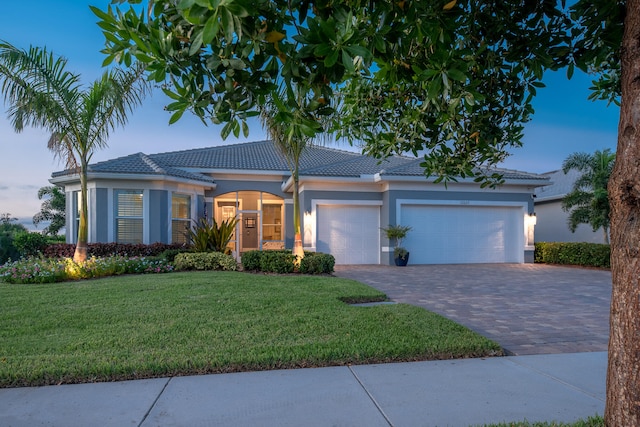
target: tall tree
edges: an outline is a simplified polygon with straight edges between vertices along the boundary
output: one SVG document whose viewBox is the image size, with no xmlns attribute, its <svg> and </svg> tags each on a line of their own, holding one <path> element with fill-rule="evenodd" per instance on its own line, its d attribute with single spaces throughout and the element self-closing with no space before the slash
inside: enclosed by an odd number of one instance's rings
<svg viewBox="0 0 640 427">
<path fill-rule="evenodd" d="M 580 174 L 574 183 L 571 191 L 562 199 L 562 209 L 569 213 L 568 225 L 573 233 L 581 223 L 591 225 L 594 232 L 602 228 L 605 243 L 609 244 L 610 207 L 607 188 L 609 179 L 614 165 L 615 155 L 608 149 L 591 154 L 582 152 L 570 154 L 564 161 L 562 165 L 563 172 L 567 174 L 570 170 L 577 170 Z"/>
<path fill-rule="evenodd" d="M 300 159 L 304 151 L 323 130 L 323 117 L 328 117 L 333 113 L 333 109 L 322 103 L 315 100 L 306 98 L 303 91 L 298 90 L 298 86 L 287 87 L 283 86 L 271 92 L 265 101 L 259 106 L 260 116 L 263 126 L 274 143 L 287 160 L 293 182 L 293 207 L 294 243 L 293 254 L 297 256 L 298 261 L 304 258 L 304 252 L 301 231 L 301 212 L 299 196 L 299 175 Z"/>
<path fill-rule="evenodd" d="M 43 234 L 47 235 L 56 235 L 61 229 L 65 227 L 66 217 L 66 195 L 58 186 L 46 186 L 39 189 L 37 194 L 40 201 L 44 198 L 39 212 L 33 216 L 33 223 L 36 225 L 43 221 L 50 221 L 49 225 L 43 229 Z"/>
<path fill-rule="evenodd" d="M 115 127 L 126 124 L 128 113 L 142 101 L 148 86 L 145 80 L 140 78 L 144 68 L 137 67 L 127 71 L 115 68 L 109 70 L 86 89 L 79 82 L 79 75 L 66 71 L 67 59 L 55 56 L 44 48 L 30 47 L 27 51 L 17 48 L 5 41 L 0 41 L 0 72 L 1 90 L 5 103 L 9 105 L 8 116 L 15 131 L 19 132 L 28 126 L 46 129 L 50 134 L 48 148 L 58 157 L 65 160 L 68 168 L 76 171 L 80 174 L 81 190 L 80 217 L 77 243 L 74 258 L 75 262 L 83 262 L 87 256 L 88 225 L 87 218 L 87 167 L 96 150 L 106 147 L 109 134 Z"/>
<path fill-rule="evenodd" d="M 375 2 L 360 0 L 309 1 L 305 0 L 227 0 L 223 2 L 200 0 L 157 0 L 149 4 L 148 14 L 118 10 L 96 11 L 107 37 L 106 60 L 130 63 L 136 59 L 147 64 L 151 79 L 170 82 L 166 91 L 173 101 L 168 107 L 176 121 L 187 109 L 218 123 L 225 122 L 224 132 L 238 132 L 245 117 L 256 109 L 260 99 L 280 82 L 298 84 L 326 102 L 333 103 L 334 90 L 340 87 L 345 105 L 345 129 L 354 130 L 367 142 L 366 152 L 381 157 L 397 152 L 428 150 L 423 163 L 425 174 L 448 179 L 474 175 L 485 184 L 499 184 L 502 178 L 491 167 L 499 164 L 512 147 L 520 145 L 523 126 L 533 112 L 531 102 L 546 70 L 566 67 L 569 78 L 576 67 L 599 75 L 593 97 L 622 103 L 616 164 L 609 183 L 613 285 L 607 386 L 606 421 L 609 425 L 640 425 L 640 310 L 637 292 L 640 280 L 640 99 L 640 0 L 578 0 L 567 11 L 564 0 L 527 1 L 523 0 L 477 1 L 463 0 Z M 343 84 L 357 74 L 361 78 Z M 366 72 L 373 63 L 371 78 Z"/>
</svg>

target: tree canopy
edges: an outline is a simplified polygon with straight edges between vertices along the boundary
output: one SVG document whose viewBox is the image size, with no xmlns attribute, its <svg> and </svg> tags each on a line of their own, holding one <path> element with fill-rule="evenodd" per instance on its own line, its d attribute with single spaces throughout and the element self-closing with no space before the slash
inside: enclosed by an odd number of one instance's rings
<svg viewBox="0 0 640 427">
<path fill-rule="evenodd" d="M 338 128 L 341 136 L 366 142 L 365 152 L 378 157 L 407 152 L 424 153 L 425 174 L 447 179 L 474 176 L 488 186 L 502 182 L 493 169 L 521 142 L 523 125 L 533 114 L 531 102 L 542 82 L 545 70 L 565 68 L 570 78 L 576 68 L 595 74 L 592 98 L 621 103 L 621 121 L 616 163 L 610 183 L 613 288 L 606 419 L 608 425 L 639 425 L 640 365 L 640 307 L 637 296 L 637 279 L 640 275 L 640 229 L 637 222 L 640 212 L 640 37 L 640 0 L 579 0 L 568 7 L 564 0 L 507 0 L 479 2 L 468 0 L 403 0 L 390 2 L 357 0 L 155 0 L 146 8 L 95 10 L 107 39 L 105 64 L 116 61 L 129 65 L 136 61 L 144 63 L 152 80 L 162 83 L 172 101 L 167 107 L 175 122 L 188 109 L 207 122 L 225 123 L 221 134 L 247 132 L 246 119 L 256 113 L 265 96 L 279 84 L 296 84 L 312 101 L 340 109 L 343 120 Z M 142 0 L 129 0 L 135 6 Z"/>
<path fill-rule="evenodd" d="M 425 173 L 447 179 L 478 175 L 487 185 L 500 182 L 501 177 L 490 170 L 507 157 L 510 148 L 520 146 L 523 127 L 533 112 L 530 101 L 542 84 L 544 69 L 555 69 L 573 63 L 571 34 L 566 30 L 572 22 L 563 2 L 511 0 L 498 2 L 446 1 L 373 2 L 360 0 L 324 1 L 182 0 L 149 2 L 149 8 L 131 7 L 124 11 L 110 7 L 105 11 L 93 8 L 107 37 L 105 64 L 143 62 L 152 80 L 164 84 L 164 91 L 172 100 L 166 108 L 173 113 L 170 121 L 178 120 L 188 109 L 207 122 L 223 123 L 222 136 L 249 132 L 246 122 L 272 89 L 281 84 L 296 85 L 312 102 L 340 109 L 342 120 L 335 129 L 340 137 L 365 142 L 365 152 L 380 158 L 396 153 L 425 152 Z M 305 123 L 310 133 L 318 127 L 311 117 Z M 130 0 L 134 6 L 142 1 Z"/>
</svg>

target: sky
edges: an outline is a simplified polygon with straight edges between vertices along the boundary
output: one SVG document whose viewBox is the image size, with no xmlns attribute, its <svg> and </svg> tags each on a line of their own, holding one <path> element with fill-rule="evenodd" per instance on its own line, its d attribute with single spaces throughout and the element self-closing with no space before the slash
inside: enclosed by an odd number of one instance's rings
<svg viewBox="0 0 640 427">
<path fill-rule="evenodd" d="M 619 108 L 604 101 L 593 102 L 588 100 L 591 77 L 577 72 L 569 82 L 564 71 L 546 73 L 544 81 L 547 87 L 539 90 L 533 105 L 536 112 L 525 128 L 522 148 L 515 149 L 501 167 L 536 173 L 542 173 L 560 169 L 563 160 L 573 152 L 592 152 L 609 148 L 614 151 L 616 146 Z M 31 45 L 42 47 L 68 59 L 67 70 L 81 74 L 82 83 L 88 85 L 102 74 L 104 37 L 96 23 L 98 19 L 89 9 L 90 4 L 106 10 L 110 0 L 32 0 L 28 2 L 4 2 L 0 16 L 0 39 L 24 49 Z M 220 137 L 220 127 L 206 126 L 190 114 L 185 114 L 179 122 L 169 126 L 169 114 L 162 108 L 170 102 L 160 91 L 147 98 L 142 105 L 131 114 L 126 127 L 117 129 L 111 134 L 107 148 L 96 152 L 91 162 L 101 161 L 140 152 L 148 154 L 260 140 L 265 139 L 265 133 L 257 121 L 251 124 L 249 137 L 237 139 L 232 135 L 225 140 Z M 40 209 L 41 201 L 37 197 L 38 189 L 47 185 L 52 172 L 63 170 L 65 165 L 54 159 L 46 147 L 49 135 L 41 129 L 26 129 L 21 133 L 15 133 L 7 119 L 6 104 L 0 107 L 0 214 L 8 213 L 29 228 L 34 229 L 31 219 Z M 354 150 L 350 146 L 337 144 L 336 148 Z"/>
</svg>

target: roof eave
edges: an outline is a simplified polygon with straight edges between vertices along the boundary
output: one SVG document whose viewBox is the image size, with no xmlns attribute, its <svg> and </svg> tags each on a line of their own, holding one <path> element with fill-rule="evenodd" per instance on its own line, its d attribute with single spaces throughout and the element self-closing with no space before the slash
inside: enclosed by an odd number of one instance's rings
<svg viewBox="0 0 640 427">
<path fill-rule="evenodd" d="M 99 173 L 93 172 L 87 174 L 87 180 L 95 180 L 99 179 L 104 180 L 118 180 L 139 181 L 162 180 L 180 183 L 184 183 L 194 185 L 198 185 L 214 191 L 218 185 L 214 182 L 210 182 L 162 174 L 136 174 L 130 173 L 126 174 L 120 173 Z M 63 175 L 50 178 L 49 183 L 60 186 L 77 182 L 80 180 L 80 175 L 76 173 L 75 174 Z"/>
<path fill-rule="evenodd" d="M 412 175 L 382 175 L 378 173 L 374 175 L 374 182 L 410 182 L 431 183 L 435 182 L 436 178 L 432 176 L 428 177 Z M 504 185 L 518 185 L 532 187 L 540 187 L 550 185 L 545 180 L 537 179 L 516 179 L 513 178 L 509 179 L 505 179 Z M 472 178 L 465 178 L 459 179 L 453 182 L 460 184 L 479 184 Z"/>
</svg>

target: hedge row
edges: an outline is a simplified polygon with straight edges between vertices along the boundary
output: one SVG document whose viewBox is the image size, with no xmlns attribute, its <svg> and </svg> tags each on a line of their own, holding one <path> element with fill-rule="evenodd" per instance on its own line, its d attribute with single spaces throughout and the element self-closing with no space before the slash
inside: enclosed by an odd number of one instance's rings
<svg viewBox="0 0 640 427">
<path fill-rule="evenodd" d="M 534 262 L 542 263 L 572 265 L 589 266 L 593 267 L 610 268 L 610 246 L 606 244 L 582 243 L 558 242 L 539 242 L 535 244 Z"/>
<path fill-rule="evenodd" d="M 186 249 L 183 244 L 173 244 L 155 243 L 147 245 L 141 244 L 103 243 L 90 243 L 88 246 L 88 256 L 103 257 L 116 255 L 134 257 L 161 256 L 165 251 Z M 75 244 L 60 244 L 47 245 L 42 251 L 43 256 L 49 258 L 66 258 L 73 257 L 75 250 Z"/>
<path fill-rule="evenodd" d="M 245 271 L 258 271 L 283 274 L 292 273 L 296 270 L 296 256 L 293 255 L 291 250 L 274 250 L 260 251 L 256 250 L 247 252 L 242 255 L 242 266 Z M 303 274 L 329 274 L 334 271 L 335 259 L 332 255 L 322 253 L 310 252 L 305 252 L 305 257 L 301 260 L 297 271 Z"/>
<path fill-rule="evenodd" d="M 233 271 L 237 270 L 237 264 L 234 258 L 230 255 L 224 254 L 221 252 L 200 252 L 186 253 L 176 254 L 174 261 L 176 270 L 220 270 Z"/>
</svg>

